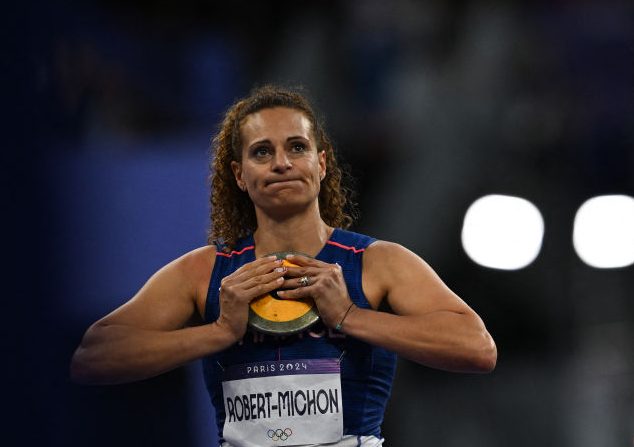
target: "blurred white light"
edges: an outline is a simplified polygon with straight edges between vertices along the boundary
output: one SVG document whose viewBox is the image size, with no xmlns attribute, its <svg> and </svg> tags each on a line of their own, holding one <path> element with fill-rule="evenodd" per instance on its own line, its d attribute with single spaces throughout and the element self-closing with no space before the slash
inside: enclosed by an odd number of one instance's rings
<svg viewBox="0 0 634 447">
<path fill-rule="evenodd" d="M 606 195 L 591 198 L 581 205 L 576 214 L 574 222 L 573 239 L 573 245 L 579 257 L 588 265 L 599 268 L 615 268 L 624 267 L 634 263 L 634 198 L 623 195 Z"/>
<path fill-rule="evenodd" d="M 523 198 L 501 195 L 488 195 L 478 199 L 470 206 L 465 215 L 462 233 L 462 242 L 465 252 L 474 262 L 487 267 L 506 270 L 514 270 L 522 268 L 530 264 L 537 256 L 541 248 L 544 232 L 544 222 L 541 214 L 535 205 Z"/>
</svg>

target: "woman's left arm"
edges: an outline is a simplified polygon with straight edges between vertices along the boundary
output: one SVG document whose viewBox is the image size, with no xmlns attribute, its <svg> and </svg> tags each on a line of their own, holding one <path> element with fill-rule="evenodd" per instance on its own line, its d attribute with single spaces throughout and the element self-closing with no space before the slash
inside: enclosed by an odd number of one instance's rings
<svg viewBox="0 0 634 447">
<path fill-rule="evenodd" d="M 406 358 L 429 367 L 456 372 L 490 372 L 496 367 L 497 349 L 481 318 L 459 297 L 447 287 L 429 265 L 414 253 L 397 244 L 378 240 L 364 252 L 363 281 L 364 290 L 369 299 L 385 297 L 394 314 L 355 307 L 346 317 L 341 329 L 344 333 L 390 350 Z"/>
<path fill-rule="evenodd" d="M 496 346 L 480 317 L 462 300 L 446 286 L 430 266 L 414 253 L 397 244 L 378 240 L 366 249 L 363 256 L 363 290 L 373 309 L 357 308 L 350 299 L 340 266 L 301 256 L 287 256 L 289 260 L 299 266 L 288 268 L 287 279 L 281 288 L 290 290 L 277 292 L 279 296 L 286 299 L 309 297 L 315 299 L 321 318 L 325 325 L 371 344 L 383 347 L 411 360 L 429 367 L 456 372 L 490 372 L 495 368 L 497 357 Z M 375 310 L 385 298 L 393 313 L 384 312 Z M 306 275 L 308 284 L 299 285 L 298 279 Z"/>
</svg>

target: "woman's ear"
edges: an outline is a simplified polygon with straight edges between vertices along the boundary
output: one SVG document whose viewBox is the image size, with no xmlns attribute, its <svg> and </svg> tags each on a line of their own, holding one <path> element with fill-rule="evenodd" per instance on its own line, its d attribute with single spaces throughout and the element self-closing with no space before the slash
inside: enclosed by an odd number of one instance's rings
<svg viewBox="0 0 634 447">
<path fill-rule="evenodd" d="M 327 161 L 326 157 L 326 152 L 327 151 L 323 150 L 320 152 L 318 152 L 319 162 L 319 173 L 320 181 L 324 179 L 326 175 L 327 171 L 326 167 L 327 163 L 325 162 Z"/>
<path fill-rule="evenodd" d="M 238 186 L 242 191 L 246 191 L 246 185 L 242 178 L 242 168 L 241 163 L 236 161 L 232 161 L 231 163 L 231 167 Z"/>
</svg>

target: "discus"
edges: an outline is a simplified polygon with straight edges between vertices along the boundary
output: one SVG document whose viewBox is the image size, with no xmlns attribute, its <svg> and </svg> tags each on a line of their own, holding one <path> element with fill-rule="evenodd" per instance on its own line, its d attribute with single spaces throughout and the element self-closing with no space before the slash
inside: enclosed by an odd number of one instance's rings
<svg viewBox="0 0 634 447">
<path fill-rule="evenodd" d="M 320 318 L 313 298 L 287 299 L 280 299 L 276 292 L 283 289 L 277 289 L 256 298 L 250 303 L 248 324 L 254 329 L 265 334 L 276 335 L 287 335 L 299 332 L 313 325 Z M 274 252 L 266 256 L 275 256 L 283 261 L 281 265 L 286 266 L 298 267 L 285 259 L 287 254 L 298 254 L 308 256 L 300 252 Z"/>
</svg>

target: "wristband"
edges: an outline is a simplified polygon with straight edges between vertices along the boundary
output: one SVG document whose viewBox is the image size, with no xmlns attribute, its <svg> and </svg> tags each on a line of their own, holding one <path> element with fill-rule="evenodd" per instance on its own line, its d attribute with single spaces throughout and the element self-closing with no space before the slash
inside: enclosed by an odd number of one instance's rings
<svg viewBox="0 0 634 447">
<path fill-rule="evenodd" d="M 354 303 L 351 303 L 344 315 L 340 322 L 335 326 L 335 330 L 340 331 L 343 323 L 348 314 L 354 305 Z"/>
</svg>

